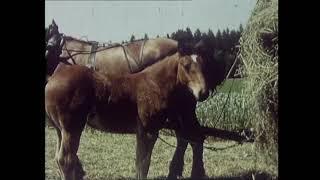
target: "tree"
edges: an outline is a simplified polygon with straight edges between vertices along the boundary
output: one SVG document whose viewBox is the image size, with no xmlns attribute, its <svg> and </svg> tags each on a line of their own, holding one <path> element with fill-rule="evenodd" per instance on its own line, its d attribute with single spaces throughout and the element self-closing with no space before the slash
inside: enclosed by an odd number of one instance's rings
<svg viewBox="0 0 320 180">
<path fill-rule="evenodd" d="M 228 27 L 227 27 L 225 32 L 228 37 L 230 32 L 230 31 Z"/>
<path fill-rule="evenodd" d="M 208 31 L 208 37 L 210 38 L 214 37 L 214 34 L 210 28 Z"/>
<path fill-rule="evenodd" d="M 226 31 L 224 30 L 222 31 L 221 42 L 221 49 L 223 50 L 227 50 L 226 45 Z"/>
<path fill-rule="evenodd" d="M 145 33 L 144 38 L 145 40 L 149 39 L 147 33 Z"/>
<path fill-rule="evenodd" d="M 167 32 L 167 38 L 170 38 L 169 34 Z"/>
<path fill-rule="evenodd" d="M 188 26 L 186 29 L 186 36 L 189 40 L 193 40 L 194 39 L 193 34 L 190 28 Z"/>
<path fill-rule="evenodd" d="M 209 45 L 211 49 L 215 49 L 216 45 L 216 39 L 214 34 L 211 29 L 208 30 L 208 34 L 207 37 L 208 35 Z"/>
<path fill-rule="evenodd" d="M 222 49 L 222 35 L 220 30 L 219 28 L 216 34 L 216 43 L 215 46 L 216 44 L 216 49 Z"/>
<path fill-rule="evenodd" d="M 230 36 L 229 34 L 231 42 L 233 50 L 232 49 L 231 53 L 235 53 L 234 49 L 235 51 L 235 46 L 239 44 L 239 38 L 236 31 L 235 30 L 231 30 L 230 32 Z"/>
<path fill-rule="evenodd" d="M 208 41 L 209 40 L 209 36 L 204 32 L 205 33 L 201 33 L 201 39 L 205 40 L 203 41 Z"/>
<path fill-rule="evenodd" d="M 240 34 L 242 34 L 243 30 L 243 28 L 242 24 L 240 24 L 239 29 Z"/>
<path fill-rule="evenodd" d="M 171 34 L 170 38 L 173 39 L 177 40 L 176 39 L 176 32 L 175 32 L 171 33 Z"/>
<path fill-rule="evenodd" d="M 196 30 L 197 31 L 195 31 L 193 36 L 195 41 L 197 42 L 201 40 L 202 36 L 201 37 L 201 33 L 198 27 Z"/>
<path fill-rule="evenodd" d="M 130 42 L 133 42 L 135 40 L 135 36 L 133 34 L 130 39 Z"/>
<path fill-rule="evenodd" d="M 230 30 L 227 28 L 225 32 L 225 40 L 224 38 L 225 43 L 225 47 L 227 51 L 231 52 L 232 47 L 233 49 L 234 43 L 233 45 L 232 40 L 230 34 Z"/>
</svg>

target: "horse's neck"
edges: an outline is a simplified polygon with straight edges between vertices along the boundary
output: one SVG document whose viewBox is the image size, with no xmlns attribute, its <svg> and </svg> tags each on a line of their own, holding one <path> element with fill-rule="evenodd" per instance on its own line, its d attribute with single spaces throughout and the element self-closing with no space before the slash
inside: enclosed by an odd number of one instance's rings
<svg viewBox="0 0 320 180">
<path fill-rule="evenodd" d="M 90 43 L 84 42 L 79 41 L 79 40 L 72 39 L 70 40 L 66 40 L 65 44 L 66 48 L 76 50 L 86 50 L 88 51 L 89 49 L 89 52 L 92 46 Z"/>
<path fill-rule="evenodd" d="M 72 62 L 68 61 L 72 64 L 74 63 L 78 64 L 85 65 L 88 63 L 89 59 L 87 58 L 82 58 L 85 56 L 82 55 L 85 55 L 89 56 L 89 52 L 91 51 L 92 46 L 90 43 L 84 42 L 74 39 L 66 39 L 65 43 L 63 47 L 63 54 L 59 57 L 64 58 L 62 57 L 69 58 L 70 58 L 70 55 L 74 55 L 71 59 L 76 61 L 77 62 Z M 83 54 L 81 55 L 83 56 L 78 56 L 75 54 Z M 80 53 L 82 52 L 86 54 L 84 54 Z M 81 61 L 78 60 L 82 59 L 81 60 Z"/>
<path fill-rule="evenodd" d="M 168 57 L 164 60 L 157 63 L 151 66 L 146 71 L 144 71 L 148 73 L 148 77 L 150 77 L 155 83 L 159 85 L 159 86 L 162 91 L 166 91 L 166 93 L 173 91 L 177 84 L 177 70 L 179 62 L 178 58 L 176 53 L 175 55 Z"/>
</svg>

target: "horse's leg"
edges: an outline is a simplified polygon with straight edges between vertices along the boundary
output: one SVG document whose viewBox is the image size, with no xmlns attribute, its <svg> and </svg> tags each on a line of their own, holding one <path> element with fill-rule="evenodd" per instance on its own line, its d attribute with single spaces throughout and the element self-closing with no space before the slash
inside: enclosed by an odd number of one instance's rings
<svg viewBox="0 0 320 180">
<path fill-rule="evenodd" d="M 67 128 L 62 128 L 61 133 L 62 136 L 61 141 L 60 149 L 58 155 L 58 163 L 61 169 L 61 176 L 63 180 L 79 180 L 83 179 L 84 174 L 85 174 L 79 159 L 77 155 L 81 134 L 84 128 L 85 122 L 85 118 L 72 118 L 74 119 L 69 119 L 67 120 L 72 120 L 73 125 L 67 124 L 70 126 Z M 80 120 L 81 121 L 76 121 L 76 120 Z M 71 121 L 67 122 L 70 123 Z"/>
<path fill-rule="evenodd" d="M 185 151 L 187 148 L 188 142 L 183 139 L 181 139 L 179 131 L 176 130 L 175 132 L 177 140 L 177 146 L 172 160 L 170 164 L 169 171 L 168 179 L 176 179 L 182 177 L 183 168 L 184 164 L 184 157 Z"/>
<path fill-rule="evenodd" d="M 203 161 L 203 141 L 199 141 L 201 142 L 194 142 L 190 143 L 192 147 L 193 153 L 193 162 L 192 167 L 191 178 L 201 178 L 206 177 Z"/>
<path fill-rule="evenodd" d="M 203 144 L 205 137 L 201 130 L 201 127 L 197 119 L 195 111 L 195 104 L 190 104 L 190 105 L 184 112 L 180 110 L 181 117 L 179 120 L 181 129 L 180 131 L 181 135 L 180 137 L 184 139 L 187 139 L 192 147 L 193 153 L 193 162 L 192 167 L 191 178 L 196 179 L 206 177 L 205 172 L 203 161 Z"/>
<path fill-rule="evenodd" d="M 138 120 L 137 125 L 137 131 L 136 138 L 137 136 L 136 156 L 136 178 L 139 179 L 146 179 L 147 177 L 148 172 L 150 164 L 152 152 L 153 148 L 158 136 L 158 132 L 152 135 L 146 132 L 145 131 L 140 121 L 141 120 Z"/>
<path fill-rule="evenodd" d="M 52 113 L 50 114 L 48 114 L 49 121 L 53 127 L 56 131 L 57 132 L 57 136 L 55 156 L 55 160 L 58 166 L 59 172 L 60 177 L 62 174 L 60 166 L 58 162 L 59 152 L 61 144 L 61 138 L 62 140 L 60 127 L 57 121 L 55 120 L 59 119 L 55 116 L 53 116 L 57 114 Z"/>
<path fill-rule="evenodd" d="M 57 136 L 57 140 L 56 149 L 55 156 L 55 160 L 58 166 L 59 170 L 59 172 L 60 176 L 61 176 L 63 172 L 62 171 L 60 167 L 58 159 L 59 157 L 59 153 L 61 145 L 61 141 L 62 137 L 60 129 L 58 127 L 54 126 L 56 130 L 58 138 Z"/>
</svg>

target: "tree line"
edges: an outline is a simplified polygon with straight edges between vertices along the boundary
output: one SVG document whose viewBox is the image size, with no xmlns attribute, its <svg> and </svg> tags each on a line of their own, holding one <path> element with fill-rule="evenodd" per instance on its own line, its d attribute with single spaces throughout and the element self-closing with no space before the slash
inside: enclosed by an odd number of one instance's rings
<svg viewBox="0 0 320 180">
<path fill-rule="evenodd" d="M 166 37 L 171 39 L 178 40 L 182 39 L 186 41 L 195 43 L 203 39 L 209 47 L 215 54 L 215 58 L 220 61 L 223 61 L 225 65 L 225 69 L 226 73 L 231 67 L 236 57 L 238 49 L 239 44 L 239 40 L 243 31 L 243 27 L 241 23 L 237 30 L 231 30 L 227 28 L 223 30 L 218 29 L 215 34 L 210 28 L 207 32 L 201 32 L 198 28 L 194 32 L 194 34 L 188 26 L 186 29 L 179 29 L 175 32 L 166 35 Z M 236 72 L 238 66 L 239 66 L 240 62 L 238 61 L 235 66 L 234 70 L 230 73 L 230 78 L 238 78 L 240 77 Z M 130 41 L 122 41 L 123 43 L 130 42 L 137 40 L 134 35 L 131 35 Z M 144 39 L 148 39 L 148 36 L 145 32 Z M 155 36 L 159 38 L 159 35 Z"/>
</svg>

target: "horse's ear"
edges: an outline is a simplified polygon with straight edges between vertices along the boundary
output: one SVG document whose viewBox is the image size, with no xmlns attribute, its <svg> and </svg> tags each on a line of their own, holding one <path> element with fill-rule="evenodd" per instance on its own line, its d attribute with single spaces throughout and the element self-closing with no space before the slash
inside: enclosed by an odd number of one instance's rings
<svg viewBox="0 0 320 180">
<path fill-rule="evenodd" d="M 208 46 L 202 38 L 198 43 L 195 44 L 194 48 L 197 53 L 201 53 L 206 52 L 209 50 Z"/>
<path fill-rule="evenodd" d="M 182 41 L 178 41 L 178 52 L 182 55 L 191 55 L 193 52 L 193 46 L 191 42 Z"/>
<path fill-rule="evenodd" d="M 52 24 L 55 26 L 57 26 L 55 21 L 54 20 L 53 18 L 52 20 Z"/>
<path fill-rule="evenodd" d="M 208 42 L 203 39 L 202 39 L 197 43 L 195 44 L 194 49 L 195 53 L 202 55 L 200 56 L 210 57 L 209 59 L 213 58 L 213 56 L 215 53 L 214 48 L 208 43 L 210 42 Z"/>
<path fill-rule="evenodd" d="M 194 47 L 196 51 L 197 50 L 198 51 L 205 47 L 204 41 L 202 38 L 200 41 L 196 43 Z"/>
</svg>

